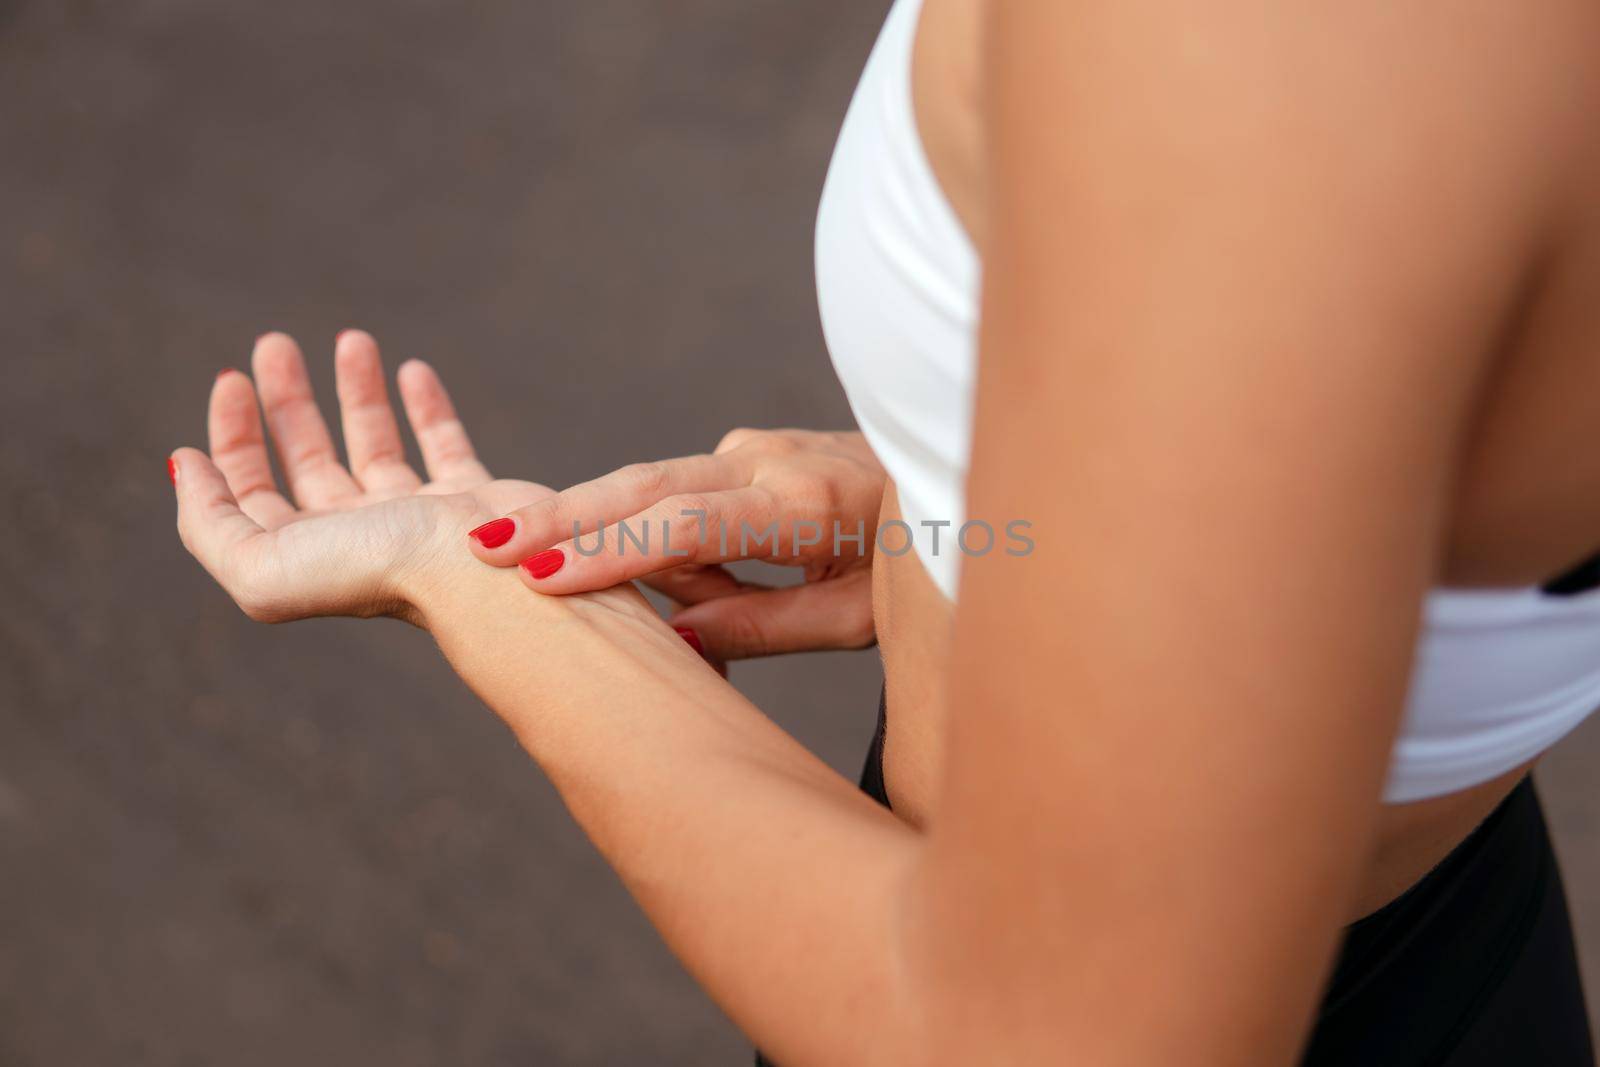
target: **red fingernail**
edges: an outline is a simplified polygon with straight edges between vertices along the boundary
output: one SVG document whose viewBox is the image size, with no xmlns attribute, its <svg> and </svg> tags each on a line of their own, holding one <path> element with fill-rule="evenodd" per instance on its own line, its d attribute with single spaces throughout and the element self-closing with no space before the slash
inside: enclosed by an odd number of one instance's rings
<svg viewBox="0 0 1600 1067">
<path fill-rule="evenodd" d="M 698 635 L 693 629 L 684 627 L 674 627 L 675 632 L 698 654 L 704 657 L 705 653 L 702 643 Z"/>
<path fill-rule="evenodd" d="M 486 548 L 496 548 L 504 544 L 514 535 L 515 523 L 511 518 L 498 518 L 474 528 L 467 534 Z"/>
<path fill-rule="evenodd" d="M 167 468 L 171 482 L 175 486 L 178 481 L 179 469 L 174 458 L 170 457 L 167 460 Z"/>
<path fill-rule="evenodd" d="M 564 563 L 564 555 L 560 549 L 552 548 L 538 553 L 522 561 L 520 565 L 533 579 L 545 579 L 560 570 Z"/>
</svg>

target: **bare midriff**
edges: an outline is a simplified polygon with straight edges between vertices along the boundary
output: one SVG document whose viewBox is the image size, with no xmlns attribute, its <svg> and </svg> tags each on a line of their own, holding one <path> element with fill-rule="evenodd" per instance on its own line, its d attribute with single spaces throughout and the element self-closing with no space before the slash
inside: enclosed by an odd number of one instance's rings
<svg viewBox="0 0 1600 1067">
<path fill-rule="evenodd" d="M 1571 506 L 1571 483 L 1600 485 L 1600 453 L 1582 444 L 1591 437 L 1586 411 L 1566 398 L 1600 389 L 1600 368 L 1570 358 L 1571 346 L 1600 334 L 1600 312 L 1580 300 L 1564 300 L 1558 291 L 1540 311 L 1548 326 L 1532 332 L 1529 346 L 1508 360 L 1496 384 L 1498 395 L 1485 404 L 1461 489 L 1444 578 L 1452 584 L 1531 584 L 1581 558 L 1582 531 L 1600 528 L 1600 505 L 1587 514 Z M 897 815 L 919 826 L 935 819 L 945 734 L 945 682 L 953 609 L 913 551 L 895 558 L 880 552 L 874 563 L 874 610 L 887 687 L 888 726 L 884 754 L 885 782 Z M 950 203 L 981 253 L 984 233 L 984 196 L 979 47 L 984 0 L 926 0 L 913 57 L 912 93 L 925 152 Z M 1349 919 L 1377 910 L 1417 881 L 1473 830 L 1525 774 L 1531 764 L 1456 793 L 1381 809 L 1372 853 L 1350 858 L 1365 871 Z M 1574 270 L 1573 291 L 1600 280 L 1600 256 L 1591 254 Z M 1543 457 L 1568 451 L 1587 458 L 1587 471 L 1542 464 Z M 881 519 L 899 518 L 898 500 L 892 483 L 886 492 Z"/>
</svg>

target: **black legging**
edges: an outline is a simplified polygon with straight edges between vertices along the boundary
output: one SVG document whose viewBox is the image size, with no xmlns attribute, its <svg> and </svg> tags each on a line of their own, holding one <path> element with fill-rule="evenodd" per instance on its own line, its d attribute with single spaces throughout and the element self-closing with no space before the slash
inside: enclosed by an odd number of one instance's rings
<svg viewBox="0 0 1600 1067">
<path fill-rule="evenodd" d="M 1306 1067 L 1340 1067 L 1369 1064 L 1441 1067 L 1586 1067 L 1595 1063 L 1564 890 L 1532 777 L 1523 780 L 1484 823 L 1427 876 L 1393 902 L 1349 927 L 1302 1064 Z"/>
</svg>

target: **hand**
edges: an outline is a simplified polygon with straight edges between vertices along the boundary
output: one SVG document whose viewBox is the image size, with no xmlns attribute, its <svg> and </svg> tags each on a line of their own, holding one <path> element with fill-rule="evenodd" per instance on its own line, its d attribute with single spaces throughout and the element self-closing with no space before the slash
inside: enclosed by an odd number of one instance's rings
<svg viewBox="0 0 1600 1067">
<path fill-rule="evenodd" d="M 523 581 L 540 592 L 566 594 L 599 589 L 637 578 L 686 607 L 667 621 L 695 633 L 704 653 L 715 661 L 805 650 L 864 647 L 873 643 L 870 568 L 886 474 L 860 434 L 738 429 L 726 435 L 713 453 L 627 467 L 508 512 L 504 519 L 474 532 L 474 551 L 481 560 L 501 568 L 520 564 Z M 721 564 L 746 557 L 804 568 L 805 585 L 776 589 L 737 581 Z M 574 529 L 590 536 L 573 539 Z"/>
<path fill-rule="evenodd" d="M 488 518 L 552 496 L 552 490 L 530 482 L 493 480 L 478 459 L 440 380 L 430 366 L 415 359 L 400 366 L 397 383 L 430 480 L 426 482 L 406 464 L 399 429 L 389 402 L 377 345 L 364 331 L 344 331 L 335 344 L 336 381 L 349 466 L 340 463 L 326 424 L 314 400 L 301 352 L 291 337 L 274 333 L 258 338 L 252 361 L 265 415 L 288 484 L 289 498 L 279 492 L 269 464 L 261 415 L 250 376 L 224 370 L 212 388 L 209 412 L 210 455 L 193 448 L 178 449 L 169 460 L 179 502 L 178 529 L 185 546 L 253 620 L 276 622 L 323 615 L 394 615 L 419 623 L 416 592 L 422 582 L 438 579 L 439 568 L 476 566 L 462 549 L 465 530 Z"/>
</svg>

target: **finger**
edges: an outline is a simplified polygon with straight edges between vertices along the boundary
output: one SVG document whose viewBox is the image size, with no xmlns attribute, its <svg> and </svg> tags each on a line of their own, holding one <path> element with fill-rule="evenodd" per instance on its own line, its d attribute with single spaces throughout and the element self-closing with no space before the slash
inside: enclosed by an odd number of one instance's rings
<svg viewBox="0 0 1600 1067">
<path fill-rule="evenodd" d="M 292 338 L 280 333 L 268 333 L 258 339 L 251 361 L 269 429 L 293 498 L 302 508 L 328 508 L 360 495 L 360 488 L 338 460 L 328 429 L 315 400 L 301 351 Z"/>
<path fill-rule="evenodd" d="M 169 468 L 173 476 L 178 504 L 178 532 L 185 547 L 218 582 L 244 607 L 248 593 L 239 587 L 239 558 L 245 546 L 264 534 L 263 528 L 241 510 L 222 471 L 200 450 L 182 447 L 169 457 Z"/>
<path fill-rule="evenodd" d="M 404 407 L 413 433 L 417 440 L 429 478 L 433 481 L 467 485 L 477 485 L 490 480 L 490 475 L 478 459 L 464 427 L 440 378 L 429 364 L 413 358 L 399 367 L 398 382 Z"/>
<path fill-rule="evenodd" d="M 336 389 L 340 406 L 344 440 L 352 475 L 365 493 L 383 497 L 414 492 L 422 481 L 405 461 L 403 443 L 386 388 L 378 346 L 370 335 L 360 330 L 344 330 L 335 342 Z"/>
<path fill-rule="evenodd" d="M 669 497 L 642 512 L 535 553 L 519 562 L 520 575 L 529 587 L 545 593 L 564 594 L 601 589 L 686 564 L 720 563 L 743 558 L 769 558 L 776 554 L 778 538 L 788 538 L 777 518 L 778 503 L 764 488 L 749 487 L 716 493 Z"/>
<path fill-rule="evenodd" d="M 360 495 L 360 488 L 339 461 L 326 424 L 314 398 L 301 351 L 292 338 L 280 333 L 268 333 L 258 339 L 252 358 L 255 379 L 265 413 L 267 427 L 271 435 L 293 499 L 303 508 L 325 508 Z"/>
<path fill-rule="evenodd" d="M 208 430 L 210 457 L 225 478 L 227 485 L 243 512 L 255 522 L 268 529 L 281 525 L 295 515 L 295 508 L 279 493 L 269 461 L 256 394 L 249 377 L 229 367 L 220 374 L 213 385 L 208 409 Z"/>
<path fill-rule="evenodd" d="M 728 457 L 698 455 L 657 462 L 630 465 L 520 509 L 504 518 L 512 525 L 490 524 L 473 531 L 471 548 L 479 558 L 494 566 L 511 566 L 533 554 L 575 536 L 575 531 L 587 533 L 623 520 L 635 521 L 648 509 L 670 499 L 735 490 L 748 485 L 750 473 L 741 462 Z M 669 518 L 680 519 L 675 509 Z"/>
<path fill-rule="evenodd" d="M 728 673 L 727 664 L 725 660 L 712 656 L 703 646 L 701 640 L 697 633 L 692 629 L 679 627 L 675 628 L 675 632 L 696 654 L 700 656 L 720 675 L 726 680 Z"/>
<path fill-rule="evenodd" d="M 663 570 L 643 577 L 641 581 L 656 591 L 681 605 L 688 605 L 719 597 L 728 596 L 763 587 L 741 582 L 722 566 L 689 564 Z"/>
<path fill-rule="evenodd" d="M 719 442 L 714 450 L 715 454 L 722 454 L 736 449 L 752 440 L 760 438 L 770 433 L 771 431 L 745 427 L 739 427 L 727 432 Z"/>
<path fill-rule="evenodd" d="M 779 589 L 754 591 L 705 601 L 684 609 L 667 621 L 675 628 L 693 630 L 708 658 L 728 660 L 813 650 L 865 648 L 874 640 L 869 571 L 862 569 L 834 579 Z"/>
</svg>

